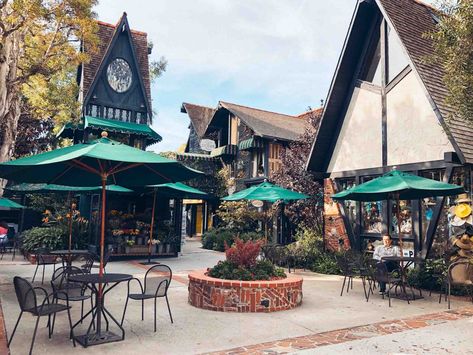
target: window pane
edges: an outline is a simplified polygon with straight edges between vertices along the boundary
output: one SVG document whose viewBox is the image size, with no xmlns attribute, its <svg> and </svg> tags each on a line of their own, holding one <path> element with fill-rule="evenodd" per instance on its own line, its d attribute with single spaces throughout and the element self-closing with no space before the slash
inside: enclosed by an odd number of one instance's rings
<svg viewBox="0 0 473 355">
<path fill-rule="evenodd" d="M 375 202 L 363 202 L 363 212 L 362 210 L 363 216 L 363 231 L 367 233 L 382 233 L 383 226 L 382 223 L 382 211 L 383 201 L 377 201 Z"/>
<path fill-rule="evenodd" d="M 356 201 L 346 200 L 344 202 L 349 220 L 353 230 L 356 231 L 357 203 Z M 347 179 L 345 180 L 340 180 L 338 186 L 339 184 L 340 190 L 338 191 L 343 191 L 352 187 L 355 186 L 355 180 L 353 179 Z"/>
<path fill-rule="evenodd" d="M 410 200 L 400 200 L 399 205 L 400 209 L 399 210 L 400 228 L 402 237 L 412 237 L 412 208 Z M 399 232 L 397 217 L 397 202 L 392 200 L 391 207 L 391 232 L 390 234 L 394 236 L 398 236 Z"/>
<path fill-rule="evenodd" d="M 392 80 L 409 64 L 408 59 L 404 53 L 403 49 L 402 49 L 400 40 L 394 30 L 388 27 L 388 68 L 387 72 L 388 78 L 388 83 Z"/>
</svg>

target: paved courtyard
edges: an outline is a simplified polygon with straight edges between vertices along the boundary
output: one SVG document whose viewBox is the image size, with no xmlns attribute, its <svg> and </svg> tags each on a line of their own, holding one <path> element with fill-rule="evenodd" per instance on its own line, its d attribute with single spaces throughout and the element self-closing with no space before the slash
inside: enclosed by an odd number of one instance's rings
<svg viewBox="0 0 473 355">
<path fill-rule="evenodd" d="M 304 297 L 302 306 L 293 310 L 267 314 L 246 314 L 213 312 L 194 308 L 187 303 L 187 274 L 192 270 L 204 269 L 211 266 L 224 257 L 223 253 L 201 250 L 199 241 L 187 241 L 181 257 L 159 260 L 172 268 L 174 275 L 169 292 L 170 303 L 175 323 L 170 323 L 165 303 L 162 299 L 158 300 L 158 331 L 153 333 L 153 301 L 145 303 L 145 321 L 140 320 L 140 302 L 130 301 L 124 325 L 126 332 L 126 341 L 83 349 L 79 344 L 75 349 L 68 338 L 67 316 L 61 313 L 57 318 L 55 332 L 51 340 L 47 337 L 46 318 L 38 330 L 34 354 L 135 354 L 196 354 L 210 352 L 234 354 L 242 353 L 263 354 L 307 353 L 314 354 L 376 354 L 422 354 L 427 353 L 442 354 L 464 354 L 473 353 L 469 340 L 473 338 L 473 304 L 454 298 L 451 311 L 447 310 L 446 303 L 438 304 L 438 296 L 434 294 L 409 304 L 394 298 L 390 309 L 387 302 L 376 295 L 367 302 L 364 298 L 361 282 L 356 281 L 351 292 L 340 297 L 341 277 L 322 275 L 306 271 L 298 271 L 304 278 Z M 0 264 L 0 294 L 7 334 L 11 333 L 19 312 L 12 282 L 14 274 L 31 279 L 35 267 L 18 258 L 12 262 L 6 257 Z M 34 326 L 31 315 L 24 315 L 11 346 L 11 354 L 27 354 Z M 134 261 L 111 262 L 107 267 L 108 272 L 128 273 L 141 279 L 148 268 Z M 122 283 L 106 298 L 106 305 L 117 318 L 121 317 L 126 295 L 126 284 Z M 79 319 L 81 307 L 74 303 L 72 311 L 72 321 Z M 48 283 L 52 270 L 46 270 Z"/>
</svg>

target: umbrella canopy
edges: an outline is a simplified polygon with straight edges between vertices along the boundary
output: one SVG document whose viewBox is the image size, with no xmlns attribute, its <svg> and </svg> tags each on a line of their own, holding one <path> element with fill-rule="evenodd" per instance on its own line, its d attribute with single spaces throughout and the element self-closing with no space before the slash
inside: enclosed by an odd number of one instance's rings
<svg viewBox="0 0 473 355">
<path fill-rule="evenodd" d="M 187 185 L 180 182 L 174 183 L 169 183 L 147 186 L 151 188 L 155 188 L 158 190 L 158 194 L 162 194 L 166 196 L 171 198 L 200 199 L 208 199 L 209 195 L 202 191 Z"/>
<path fill-rule="evenodd" d="M 78 186 L 89 186 L 102 185 L 102 191 L 100 254 L 100 264 L 99 273 L 102 277 L 104 271 L 103 264 L 104 257 L 105 229 L 106 185 L 117 184 L 124 186 L 141 186 L 187 180 L 199 176 L 200 172 L 186 167 L 176 161 L 168 159 L 154 153 L 140 150 L 112 140 L 107 138 L 107 132 L 102 132 L 102 138 L 89 143 L 78 144 L 44 153 L 7 162 L 0 164 L 0 178 L 21 182 L 36 183 L 45 183 Z M 99 292 L 99 297 L 103 296 L 101 286 Z"/>
<path fill-rule="evenodd" d="M 19 209 L 23 209 L 25 207 L 13 201 L 6 198 L 2 198 L 1 196 L 0 201 L 0 207 L 3 208 Z"/>
<path fill-rule="evenodd" d="M 161 156 L 152 152 L 143 151 L 104 137 L 89 143 L 78 144 L 44 153 L 7 162 L 0 164 L 0 177 L 20 182 L 37 183 L 44 183 L 77 186 L 92 186 L 101 185 L 104 177 L 106 186 L 116 184 L 129 187 L 181 181 L 200 176 L 200 172 L 186 167 L 178 162 Z"/>
<path fill-rule="evenodd" d="M 309 198 L 307 195 L 283 188 L 279 186 L 267 182 L 262 183 L 251 187 L 228 196 L 221 199 L 225 201 L 250 200 L 259 200 L 264 201 L 275 202 L 279 200 L 289 201 L 290 200 L 297 200 Z"/>
<path fill-rule="evenodd" d="M 102 187 L 100 186 L 92 186 L 88 187 L 84 186 L 70 186 L 51 184 L 42 184 L 24 183 L 5 187 L 7 191 L 8 190 L 19 193 L 45 193 L 78 192 L 94 192 L 101 191 Z M 117 185 L 106 185 L 106 191 L 110 192 L 123 193 L 133 193 L 134 191 L 130 189 Z"/>
<path fill-rule="evenodd" d="M 395 170 L 394 170 L 379 177 L 331 196 L 335 200 L 375 201 L 385 200 L 395 198 L 402 200 L 422 199 L 426 197 L 441 196 L 449 196 L 464 193 L 464 189 L 460 186 L 437 181 Z"/>
</svg>

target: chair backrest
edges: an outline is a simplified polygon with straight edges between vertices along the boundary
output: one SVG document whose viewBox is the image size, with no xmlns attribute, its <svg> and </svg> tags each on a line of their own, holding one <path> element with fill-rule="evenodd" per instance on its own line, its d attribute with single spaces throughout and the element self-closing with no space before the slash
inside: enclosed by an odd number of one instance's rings
<svg viewBox="0 0 473 355">
<path fill-rule="evenodd" d="M 455 284 L 460 285 L 470 284 L 473 280 L 473 265 L 467 260 L 461 260 L 453 263 L 449 266 L 448 271 L 448 279 L 451 284 Z"/>
<path fill-rule="evenodd" d="M 383 262 L 378 262 L 375 266 L 375 278 L 377 281 L 386 282 L 387 282 L 389 278 L 389 273 L 386 264 Z"/>
<path fill-rule="evenodd" d="M 37 303 L 36 294 L 33 287 L 30 282 L 25 279 L 15 275 L 14 280 L 14 285 L 15 291 L 20 308 L 23 311 L 30 312 L 37 308 Z"/>
<path fill-rule="evenodd" d="M 81 275 L 85 273 L 79 268 L 74 266 L 65 266 L 56 269 L 52 276 L 51 281 L 51 286 L 55 292 L 62 290 L 77 287 L 81 288 L 82 284 L 75 284 L 69 281 L 69 277 L 73 275 Z"/>
<path fill-rule="evenodd" d="M 144 294 L 157 294 L 164 295 L 167 291 L 171 282 L 172 278 L 172 271 L 169 266 L 161 264 L 152 267 L 146 272 L 144 280 Z"/>
<path fill-rule="evenodd" d="M 84 257 L 85 263 L 82 268 L 82 270 L 86 273 L 90 273 L 93 265 L 95 261 L 95 255 L 91 253 L 84 255 Z"/>
</svg>

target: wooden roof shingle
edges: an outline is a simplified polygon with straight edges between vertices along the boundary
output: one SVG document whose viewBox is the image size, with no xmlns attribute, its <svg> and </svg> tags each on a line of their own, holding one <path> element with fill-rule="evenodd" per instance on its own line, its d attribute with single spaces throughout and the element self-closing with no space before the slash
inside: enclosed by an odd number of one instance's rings
<svg viewBox="0 0 473 355">
<path fill-rule="evenodd" d="M 203 106 L 187 103 L 182 104 L 181 112 L 187 113 L 190 119 L 196 133 L 201 139 L 204 135 L 207 127 L 216 111 L 217 110 L 209 107 Z"/>
</svg>

